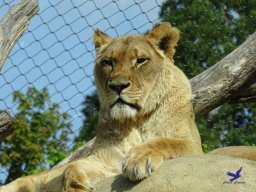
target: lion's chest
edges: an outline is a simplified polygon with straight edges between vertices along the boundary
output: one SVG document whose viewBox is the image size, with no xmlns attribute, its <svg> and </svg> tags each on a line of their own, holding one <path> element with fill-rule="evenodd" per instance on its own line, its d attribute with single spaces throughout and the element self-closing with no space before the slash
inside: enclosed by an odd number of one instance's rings
<svg viewBox="0 0 256 192">
<path fill-rule="evenodd" d="M 175 137 L 176 127 L 176 126 L 178 123 L 171 120 L 173 119 L 169 118 L 161 118 L 164 117 L 160 114 L 161 115 L 155 114 L 157 115 L 153 115 L 149 120 L 144 122 L 144 123 L 140 128 L 139 126 L 139 131 L 141 136 L 142 142 L 145 143 L 151 140 L 156 137 L 172 138 Z"/>
<path fill-rule="evenodd" d="M 155 137 L 157 133 L 157 129 L 152 128 L 148 129 L 145 127 L 136 127 L 130 131 L 129 135 L 128 135 L 122 139 L 118 146 L 125 155 L 129 150 L 135 146 L 145 143 L 149 142 L 151 139 Z"/>
<path fill-rule="evenodd" d="M 132 129 L 129 134 L 125 137 L 119 142 L 118 147 L 122 152 L 123 154 L 127 154 L 129 150 L 135 146 L 136 146 L 143 143 L 143 138 L 139 130 L 137 129 Z"/>
</svg>

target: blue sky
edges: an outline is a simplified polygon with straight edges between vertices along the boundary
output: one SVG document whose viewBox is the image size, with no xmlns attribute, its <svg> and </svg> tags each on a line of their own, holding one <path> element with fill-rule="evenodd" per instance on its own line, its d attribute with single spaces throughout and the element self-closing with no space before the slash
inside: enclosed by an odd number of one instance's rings
<svg viewBox="0 0 256 192">
<path fill-rule="evenodd" d="M 12 102 L 12 97 L 13 91 L 20 90 L 24 92 L 29 88 L 33 86 L 40 90 L 47 86 L 51 96 L 51 101 L 60 104 L 61 110 L 69 113 L 72 117 L 72 122 L 74 134 L 78 134 L 80 128 L 83 120 L 81 109 L 84 97 L 95 89 L 93 85 L 93 62 L 95 54 L 94 47 L 92 41 L 93 31 L 97 28 L 114 37 L 121 35 L 135 33 L 143 33 L 150 29 L 152 25 L 160 21 L 158 14 L 163 0 L 63 0 L 40 0 L 40 11 L 32 20 L 27 30 L 12 50 L 1 72 L 0 79 L 0 110 L 8 109 L 14 116 L 16 109 L 16 104 Z M 14 0 L 0 0 L 0 19 L 7 12 L 10 7 L 20 1 Z M 2 177 L 0 171 L 0 179 Z"/>
</svg>

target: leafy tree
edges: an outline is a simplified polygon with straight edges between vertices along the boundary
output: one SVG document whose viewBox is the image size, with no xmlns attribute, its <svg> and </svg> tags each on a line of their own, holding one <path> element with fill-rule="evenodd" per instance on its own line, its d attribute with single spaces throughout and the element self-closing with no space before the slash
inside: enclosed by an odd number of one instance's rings
<svg viewBox="0 0 256 192">
<path fill-rule="evenodd" d="M 67 150 L 68 133 L 70 132 L 69 114 L 63 113 L 59 111 L 59 105 L 51 102 L 47 89 L 45 87 L 41 92 L 34 88 L 29 88 L 25 94 L 19 91 L 14 92 L 13 101 L 17 103 L 17 112 L 13 120 L 14 128 L 14 132 L 1 143 L 0 160 L 1 167 L 7 169 L 8 173 L 6 180 L 6 183 L 21 176 L 38 172 L 53 166 L 59 161 L 65 157 Z"/>
<path fill-rule="evenodd" d="M 248 36 L 253 33 L 256 27 L 256 4 L 254 0 L 235 0 L 231 1 L 227 0 L 222 1 L 212 0 L 197 0 L 193 1 L 189 0 L 168 0 L 163 3 L 161 10 L 160 17 L 165 21 L 171 22 L 175 26 L 179 28 L 181 32 L 181 40 L 177 49 L 175 62 L 191 77 L 201 72 L 218 61 L 225 56 L 244 41 Z"/>
<path fill-rule="evenodd" d="M 181 30 L 181 39 L 175 55 L 175 62 L 186 74 L 190 78 L 200 73 L 220 60 L 244 41 L 251 34 L 256 30 L 256 5 L 255 0 L 226 0 L 222 1 L 210 0 L 165 0 L 162 5 L 160 15 L 163 21 L 170 22 L 175 26 Z M 204 150 L 208 151 L 221 146 L 236 145 L 251 145 L 255 144 L 256 138 L 255 126 L 256 118 L 256 104 L 226 104 L 199 118 L 197 122 L 203 143 Z M 97 115 L 93 109 L 97 109 L 96 94 L 94 93 L 86 97 L 94 102 L 84 102 L 84 111 L 86 111 L 84 125 L 88 127 L 81 132 L 80 139 L 87 138 L 88 140 L 87 130 L 94 130 L 96 123 Z"/>
</svg>

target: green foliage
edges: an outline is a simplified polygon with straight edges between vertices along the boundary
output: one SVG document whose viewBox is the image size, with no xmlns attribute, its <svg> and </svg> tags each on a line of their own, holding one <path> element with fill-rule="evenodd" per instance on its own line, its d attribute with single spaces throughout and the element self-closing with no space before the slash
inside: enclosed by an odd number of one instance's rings
<svg viewBox="0 0 256 192">
<path fill-rule="evenodd" d="M 256 25 L 256 4 L 254 0 L 213 1 L 207 0 L 166 0 L 162 6 L 160 14 L 164 21 L 170 22 L 175 26 L 181 30 L 181 39 L 177 48 L 175 59 L 175 63 L 191 78 L 216 63 L 239 45 L 251 34 L 255 31 Z M 255 144 L 256 136 L 253 130 L 253 124 L 255 128 L 256 116 L 255 118 L 256 111 L 255 104 L 238 105 L 232 104 L 225 104 L 212 112 L 201 117 L 197 121 L 203 143 L 203 147 L 206 152 L 220 146 L 239 145 L 251 145 Z"/>
<path fill-rule="evenodd" d="M 68 135 L 70 131 L 69 115 L 66 113 L 59 112 L 60 106 L 55 103 L 51 103 L 48 92 L 46 88 L 40 92 L 34 88 L 29 88 L 25 94 L 19 91 L 14 92 L 13 100 L 17 105 L 17 112 L 13 120 L 14 126 L 14 132 L 8 137 L 4 141 L 1 145 L 0 156 L 0 161 L 1 167 L 8 169 L 8 175 L 6 182 L 10 181 L 21 176 L 38 172 L 53 166 L 59 161 L 64 158 L 67 152 L 67 147 Z"/>
<path fill-rule="evenodd" d="M 193 1 L 189 0 L 168 0 L 163 3 L 160 14 L 164 21 L 171 22 L 173 26 L 177 26 L 181 32 L 181 39 L 177 48 L 175 63 L 190 77 L 192 77 L 214 64 L 243 42 L 248 36 L 253 33 L 256 27 L 256 5 L 255 0 L 233 0 L 231 1 L 227 0 L 223 1 L 201 0 L 197 0 Z"/>
<path fill-rule="evenodd" d="M 239 104 L 235 105 L 229 104 L 225 104 L 211 112 L 207 115 L 205 115 L 197 120 L 197 124 L 201 135 L 204 146 L 203 145 L 205 151 L 209 151 L 215 148 L 223 146 L 255 145 L 256 138 L 256 134 L 255 130 L 256 120 L 255 116 L 256 112 L 255 108 L 256 106 L 255 104 Z M 211 113 L 214 113 L 213 116 Z"/>
</svg>

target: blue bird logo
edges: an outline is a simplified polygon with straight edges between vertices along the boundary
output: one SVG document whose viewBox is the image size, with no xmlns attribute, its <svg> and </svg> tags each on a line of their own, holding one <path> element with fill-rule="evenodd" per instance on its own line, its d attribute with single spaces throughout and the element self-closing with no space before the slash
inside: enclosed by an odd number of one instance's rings
<svg viewBox="0 0 256 192">
<path fill-rule="evenodd" d="M 241 166 L 240 169 L 238 171 L 237 170 L 235 174 L 231 172 L 227 172 L 227 175 L 233 178 L 230 179 L 230 182 L 234 182 L 232 181 L 236 180 L 241 177 L 240 172 L 241 174 L 242 168 Z"/>
</svg>

